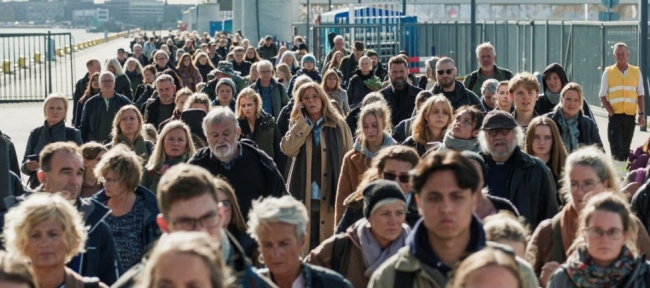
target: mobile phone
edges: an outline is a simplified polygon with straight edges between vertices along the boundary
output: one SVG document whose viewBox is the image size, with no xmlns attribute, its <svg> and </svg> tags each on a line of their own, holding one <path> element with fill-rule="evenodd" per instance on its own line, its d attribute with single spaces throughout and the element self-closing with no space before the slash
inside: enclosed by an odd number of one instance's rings
<svg viewBox="0 0 650 288">
<path fill-rule="evenodd" d="M 31 154 L 33 155 L 28 155 L 27 158 L 29 161 L 34 161 L 38 162 L 39 160 L 39 156 L 35 154 Z"/>
</svg>

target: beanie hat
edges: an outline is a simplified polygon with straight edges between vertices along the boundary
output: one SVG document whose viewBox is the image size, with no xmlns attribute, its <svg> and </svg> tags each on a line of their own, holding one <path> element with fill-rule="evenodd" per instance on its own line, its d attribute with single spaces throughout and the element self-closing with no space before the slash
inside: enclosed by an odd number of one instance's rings
<svg viewBox="0 0 650 288">
<path fill-rule="evenodd" d="M 305 62 L 309 61 L 313 63 L 314 65 L 316 64 L 316 60 L 314 56 L 311 54 L 307 54 L 303 56 L 301 62 L 301 66 L 304 66 Z"/>
<path fill-rule="evenodd" d="M 393 181 L 383 179 L 379 179 L 372 182 L 366 186 L 363 190 L 364 200 L 364 204 L 363 209 L 364 217 L 367 218 L 371 216 L 371 213 L 376 204 L 383 200 L 390 199 L 402 200 L 406 204 L 406 200 L 402 192 L 400 187 Z"/>
<path fill-rule="evenodd" d="M 365 55 L 369 57 L 374 56 L 379 56 L 377 52 L 374 50 L 370 49 L 366 51 Z"/>
<path fill-rule="evenodd" d="M 220 86 L 226 84 L 230 86 L 233 92 L 233 99 L 235 99 L 237 95 L 237 91 L 235 83 L 231 79 L 227 78 L 221 78 L 223 79 L 219 79 L 215 88 L 215 94 L 217 94 L 217 92 Z"/>
</svg>

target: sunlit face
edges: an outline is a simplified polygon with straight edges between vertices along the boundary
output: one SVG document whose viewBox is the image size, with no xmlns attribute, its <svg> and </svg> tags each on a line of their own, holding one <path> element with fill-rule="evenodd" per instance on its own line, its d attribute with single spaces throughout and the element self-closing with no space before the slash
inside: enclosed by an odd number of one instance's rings
<svg viewBox="0 0 650 288">
<path fill-rule="evenodd" d="M 306 88 L 301 98 L 301 101 L 310 117 L 319 118 L 322 116 L 322 112 L 323 104 L 320 96 L 318 92 L 315 88 Z"/>
<path fill-rule="evenodd" d="M 149 71 L 150 70 L 146 70 L 143 72 L 144 78 L 144 82 L 147 83 L 151 84 L 152 83 L 155 81 L 155 74 Z"/>
<path fill-rule="evenodd" d="M 234 59 L 237 63 L 241 63 L 244 59 L 244 52 L 238 51 L 240 52 L 235 52 L 233 53 L 234 57 Z"/>
<path fill-rule="evenodd" d="M 139 130 L 140 125 L 142 125 L 139 120 L 136 111 L 130 109 L 123 112 L 120 119 L 119 126 L 121 133 L 126 136 L 132 136 L 136 134 Z"/>
<path fill-rule="evenodd" d="M 497 98 L 495 94 L 490 92 L 486 90 L 483 95 L 484 100 L 488 107 L 485 108 L 489 109 L 492 109 L 496 107 L 497 103 Z"/>
<path fill-rule="evenodd" d="M 202 65 L 207 65 L 208 61 L 208 58 L 205 56 L 201 56 L 198 61 L 199 64 Z M 215 46 L 210 46 L 213 47 Z"/>
<path fill-rule="evenodd" d="M 505 112 L 510 112 L 509 110 L 512 105 L 513 101 L 512 100 L 509 96 L 508 88 L 507 85 L 499 85 L 497 91 L 497 102 L 500 107 L 507 107 L 508 110 Z"/>
<path fill-rule="evenodd" d="M 50 192 L 63 192 L 63 196 L 70 200 L 76 199 L 80 193 L 82 185 L 84 172 L 83 158 L 79 155 L 65 151 L 56 151 L 51 159 L 50 170 L 48 171 L 40 170 L 39 172 L 43 175 L 42 179 L 39 178 L 43 184 L 43 190 Z"/>
<path fill-rule="evenodd" d="M 58 99 L 49 101 L 45 108 L 45 117 L 48 124 L 52 125 L 63 121 L 67 113 L 65 106 L 63 101 Z"/>
<path fill-rule="evenodd" d="M 513 130 L 509 130 L 506 136 L 500 133 L 496 133 L 493 137 L 489 132 L 486 131 L 486 138 L 488 146 L 489 153 L 492 157 L 501 158 L 508 158 L 513 152 L 517 145 L 517 142 L 515 138 L 515 133 Z"/>
<path fill-rule="evenodd" d="M 372 63 L 370 59 L 363 58 L 365 59 L 360 60 L 359 64 L 359 68 L 361 72 L 365 75 L 369 73 L 372 68 Z"/>
<path fill-rule="evenodd" d="M 515 104 L 515 110 L 523 113 L 530 112 L 534 112 L 534 107 L 538 97 L 538 90 L 527 90 L 522 84 L 516 87 L 511 95 Z"/>
<path fill-rule="evenodd" d="M 560 100 L 563 106 L 562 111 L 564 114 L 565 118 L 569 118 L 574 116 L 579 113 L 582 107 L 582 101 L 580 95 L 577 90 L 572 89 L 568 89 L 570 90 L 566 90 Z"/>
<path fill-rule="evenodd" d="M 259 74 L 256 66 L 252 66 L 250 70 L 249 76 L 250 78 L 250 82 L 254 82 L 259 78 Z"/>
<path fill-rule="evenodd" d="M 259 73 L 260 80 L 264 82 L 267 82 L 271 80 L 273 76 L 273 68 L 272 66 L 264 65 L 262 65 L 257 67 L 259 68 L 255 71 Z"/>
<path fill-rule="evenodd" d="M 57 219 L 51 218 L 33 226 L 27 237 L 27 242 L 24 251 L 34 267 L 42 269 L 45 268 L 53 268 L 64 267 L 66 253 L 69 248 L 65 238 L 63 224 Z"/>
<path fill-rule="evenodd" d="M 408 73 L 405 65 L 401 63 L 397 63 L 390 65 L 389 71 L 389 75 L 392 85 L 399 89 L 401 89 L 406 86 L 407 82 Z"/>
<path fill-rule="evenodd" d="M 105 74 L 101 76 L 100 77 L 100 88 L 102 92 L 109 93 L 113 93 L 114 91 L 115 80 L 109 75 Z"/>
<path fill-rule="evenodd" d="M 370 224 L 372 233 L 375 239 L 380 243 L 391 243 L 401 235 L 403 229 L 402 225 L 405 221 L 406 213 L 406 206 L 403 201 L 397 200 L 392 203 L 386 204 L 376 209 L 367 219 Z"/>
<path fill-rule="evenodd" d="M 222 228 L 227 229 L 229 225 L 232 221 L 232 203 L 229 204 L 231 205 L 223 205 L 223 215 Z M 230 201 L 230 200 L 224 192 L 220 190 L 217 190 L 218 198 L 219 202 L 223 203 L 226 201 Z"/>
<path fill-rule="evenodd" d="M 450 170 L 442 170 L 431 174 L 425 183 L 417 197 L 417 204 L 420 215 L 424 217 L 424 224 L 428 231 L 429 236 L 431 240 L 446 241 L 457 239 L 463 234 L 469 232 L 472 215 L 476 205 L 479 192 L 473 193 L 470 188 L 464 189 L 459 187 L 454 173 Z"/>
<path fill-rule="evenodd" d="M 239 127 L 235 127 L 233 123 L 229 121 L 223 121 L 209 127 L 207 138 L 211 151 L 217 159 L 223 162 L 227 162 L 231 160 L 236 150 L 236 144 L 240 131 Z"/>
<path fill-rule="evenodd" d="M 362 128 L 362 132 L 366 141 L 370 143 L 381 143 L 383 140 L 383 132 L 384 126 L 383 122 L 379 121 L 375 115 L 369 114 L 364 117 L 362 124 L 363 124 Z"/>
<path fill-rule="evenodd" d="M 573 207 L 579 212 L 583 209 L 588 199 L 588 196 L 592 196 L 605 190 L 608 184 L 607 180 L 601 180 L 598 176 L 596 172 L 592 167 L 583 165 L 574 165 L 571 169 L 569 175 L 571 198 Z"/>
<path fill-rule="evenodd" d="M 258 242 L 263 259 L 271 274 L 286 275 L 299 269 L 302 264 L 300 260 L 300 253 L 306 241 L 306 236 L 303 235 L 299 240 L 297 237 L 296 226 L 289 224 L 277 222 L 264 225 L 260 225 L 257 230 Z"/>
<path fill-rule="evenodd" d="M 443 88 L 447 88 L 451 87 L 455 85 L 455 78 L 457 71 L 455 65 L 450 62 L 445 63 L 437 62 L 436 65 L 436 77 L 437 81 Z"/>
<path fill-rule="evenodd" d="M 187 287 L 212 287 L 210 276 L 210 270 L 204 261 L 198 256 L 187 253 L 175 252 L 170 252 L 160 257 L 153 271 L 152 279 L 153 287 L 172 287 L 176 288 Z"/>
<path fill-rule="evenodd" d="M 142 51 L 143 48 L 138 46 L 134 46 L 133 51 L 135 56 L 138 57 L 141 55 Z"/>
<path fill-rule="evenodd" d="M 282 63 L 283 63 L 290 67 L 290 68 L 293 67 L 293 58 L 290 56 L 286 56 L 282 58 Z"/>
<path fill-rule="evenodd" d="M 594 263 L 599 266 L 608 266 L 616 260 L 619 256 L 623 247 L 626 243 L 628 235 L 625 232 L 622 219 L 618 213 L 602 210 L 597 210 L 592 212 L 586 228 L 593 231 L 604 232 L 613 231 L 597 237 L 596 233 L 589 233 L 586 231 L 581 231 L 587 245 L 587 250 L 589 254 L 593 259 Z M 618 229 L 618 233 L 615 233 L 616 237 L 608 234 Z"/>
<path fill-rule="evenodd" d="M 451 133 L 454 138 L 463 139 L 471 139 L 476 138 L 477 134 L 478 134 L 478 130 L 474 130 L 474 125 L 471 112 L 467 110 L 464 110 L 457 114 L 454 120 L 451 125 L 452 129 Z"/>
<path fill-rule="evenodd" d="M 309 71 L 313 70 L 315 66 L 313 62 L 309 61 L 305 61 L 303 65 L 303 69 Z"/>
<path fill-rule="evenodd" d="M 131 61 L 129 61 L 126 66 L 127 66 L 127 71 L 132 72 L 136 70 L 136 66 L 135 62 Z"/>
<path fill-rule="evenodd" d="M 165 155 L 167 159 L 174 159 L 180 157 L 186 153 L 188 146 L 187 147 L 188 141 L 187 136 L 184 129 L 178 128 L 172 130 L 165 136 L 163 146 Z"/>
<path fill-rule="evenodd" d="M 553 72 L 550 72 L 547 76 L 545 80 L 546 86 L 551 92 L 556 93 L 560 93 L 561 89 L 563 88 L 561 80 L 557 73 Z"/>
<path fill-rule="evenodd" d="M 242 112 L 246 118 L 251 118 L 251 119 L 256 117 L 256 110 L 257 108 L 254 100 L 243 97 L 240 96 L 239 102 L 240 108 Z"/>
<path fill-rule="evenodd" d="M 496 265 L 489 265 L 475 270 L 468 274 L 465 280 L 465 287 L 480 288 L 500 287 L 505 288 L 517 288 L 522 287 L 519 280 L 514 273 L 504 267 Z"/>
<path fill-rule="evenodd" d="M 116 68 L 112 65 L 114 64 L 110 63 L 107 66 L 107 70 L 113 73 L 114 75 L 116 72 Z"/>
<path fill-rule="evenodd" d="M 166 56 L 162 54 L 162 53 L 155 56 L 156 63 L 159 67 L 163 67 L 167 66 L 168 62 L 168 60 L 167 56 Z"/>
<path fill-rule="evenodd" d="M 249 47 L 246 51 L 246 57 L 250 59 L 253 59 L 254 58 L 256 53 L 255 52 L 254 48 L 253 47 Z"/>
<path fill-rule="evenodd" d="M 378 56 L 372 55 L 374 56 L 369 56 L 369 57 L 371 60 L 372 67 L 376 67 L 379 62 Z"/>
<path fill-rule="evenodd" d="M 428 115 L 427 120 L 428 125 L 434 128 L 439 129 L 445 129 L 449 122 L 450 116 L 444 108 L 444 105 L 441 103 L 436 103 L 431 108 Z"/>
<path fill-rule="evenodd" d="M 326 80 L 326 86 L 328 89 L 329 90 L 334 90 L 338 88 L 338 78 L 336 75 L 332 74 L 329 74 Z"/>
<path fill-rule="evenodd" d="M 99 83 L 99 79 L 98 77 L 94 77 L 93 79 L 92 77 L 91 84 L 91 88 L 94 90 L 98 90 L 100 87 Z"/>
<path fill-rule="evenodd" d="M 160 99 L 160 102 L 164 104 L 170 104 L 173 102 L 173 98 L 176 91 L 176 86 L 174 85 L 169 81 L 160 81 L 160 79 L 156 85 L 156 90 Z"/>
<path fill-rule="evenodd" d="M 219 100 L 219 102 L 225 103 L 229 103 L 232 101 L 233 97 L 233 91 L 231 86 L 227 85 L 223 84 L 225 85 L 220 85 L 218 89 L 217 90 L 217 97 Z"/>
<path fill-rule="evenodd" d="M 629 56 L 629 52 L 627 50 L 624 46 L 618 46 L 614 51 L 613 56 L 617 64 L 623 65 L 627 64 Z"/>
<path fill-rule="evenodd" d="M 191 94 L 182 94 L 177 96 L 175 100 L 176 102 L 176 109 L 178 109 L 181 113 L 182 111 L 183 113 L 185 104 L 190 95 Z"/>
<path fill-rule="evenodd" d="M 336 61 L 334 62 L 338 63 L 341 63 L 342 58 L 344 57 L 343 53 L 336 53 L 335 56 Z"/>
<path fill-rule="evenodd" d="M 493 50 L 489 49 L 482 49 L 479 53 L 478 58 L 479 64 L 484 70 L 488 70 L 492 68 L 493 67 L 495 63 L 496 57 Z"/>
<path fill-rule="evenodd" d="M 409 162 L 393 159 L 389 159 L 385 161 L 384 167 L 382 171 L 380 171 L 380 177 L 386 180 L 386 174 L 397 175 L 392 181 L 396 182 L 400 187 L 402 191 L 405 195 L 409 192 L 411 188 L 410 184 L 408 180 L 409 172 L 414 166 Z M 402 181 L 399 176 L 403 176 L 401 177 L 408 181 Z"/>
<path fill-rule="evenodd" d="M 104 189 L 108 198 L 111 198 L 123 195 L 126 193 L 134 193 L 128 190 L 124 182 L 118 180 L 117 175 L 112 170 L 108 170 L 103 177 L 103 181 Z"/>
<path fill-rule="evenodd" d="M 532 156 L 544 157 L 550 155 L 553 144 L 553 139 L 551 129 L 548 125 L 538 125 L 535 127 L 532 144 L 532 148 L 534 155 Z"/>
</svg>

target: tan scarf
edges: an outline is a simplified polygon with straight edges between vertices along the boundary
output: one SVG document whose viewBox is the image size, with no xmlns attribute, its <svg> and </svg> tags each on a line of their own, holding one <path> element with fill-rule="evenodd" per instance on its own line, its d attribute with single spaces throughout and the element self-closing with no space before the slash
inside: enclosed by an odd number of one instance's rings
<svg viewBox="0 0 650 288">
<path fill-rule="evenodd" d="M 568 203 L 568 205 L 565 205 L 561 211 L 560 223 L 563 248 L 565 253 L 569 250 L 577 236 L 578 224 L 579 213 L 575 209 L 572 204 Z"/>
</svg>

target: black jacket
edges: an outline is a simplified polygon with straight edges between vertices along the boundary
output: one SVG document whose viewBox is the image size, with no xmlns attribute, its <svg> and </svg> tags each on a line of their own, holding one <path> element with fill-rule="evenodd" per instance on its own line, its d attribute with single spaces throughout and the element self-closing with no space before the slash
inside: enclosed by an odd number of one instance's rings
<svg viewBox="0 0 650 288">
<path fill-rule="evenodd" d="M 146 109 L 145 115 L 145 123 L 149 123 L 153 124 L 155 128 L 159 127 L 159 126 L 162 121 L 158 120 L 159 115 L 159 111 L 161 103 L 160 102 L 160 98 L 156 98 Z M 172 102 L 172 115 L 175 108 L 175 102 Z"/>
<path fill-rule="evenodd" d="M 82 78 L 77 81 L 75 85 L 75 89 L 73 95 L 73 100 L 72 104 L 73 110 L 73 114 L 72 124 L 76 126 L 77 127 L 79 127 L 80 123 L 80 118 L 76 115 L 80 115 L 82 113 L 76 113 L 79 108 L 78 109 L 77 104 L 83 95 L 87 87 L 89 80 L 89 73 L 87 72 Z"/>
<path fill-rule="evenodd" d="M 150 245 L 160 237 L 161 232 L 156 222 L 156 216 L 160 213 L 157 202 L 156 195 L 142 186 L 138 186 L 134 192 L 137 195 L 143 198 L 145 208 L 143 220 L 143 228 L 141 232 L 141 238 L 143 241 L 144 247 L 148 247 Z M 104 189 L 103 189 L 93 196 L 93 199 L 101 203 L 107 203 L 108 198 Z"/>
<path fill-rule="evenodd" d="M 19 173 L 21 173 L 16 151 L 13 143 L 8 135 L 4 134 L 0 131 L 0 137 L 2 137 L 6 140 L 9 147 L 9 170 L 17 175 L 22 175 Z"/>
<path fill-rule="evenodd" d="M 114 283 L 124 271 L 121 262 L 110 227 L 103 220 L 110 212 L 109 208 L 97 201 L 91 198 L 84 198 L 78 197 L 75 205 L 78 211 L 82 214 L 84 222 L 88 228 L 88 236 L 85 246 L 86 252 L 78 254 L 66 265 L 80 275 L 86 277 L 97 277 L 105 284 L 110 285 Z M 4 201 L 8 208 L 16 206 L 32 193 L 42 193 L 42 185 L 33 191 L 26 191 L 24 195 L 13 197 L 7 197 Z M 4 225 L 4 211 L 2 215 L 1 224 Z"/>
<path fill-rule="evenodd" d="M 415 117 L 413 117 L 399 122 L 395 127 L 393 133 L 393 139 L 400 143 L 404 142 L 408 137 L 412 135 L 412 123 L 415 119 Z"/>
<path fill-rule="evenodd" d="M 586 116 L 584 116 L 582 112 L 578 112 L 579 114 L 578 124 L 579 136 L 578 135 L 579 146 L 597 145 L 597 146 L 602 148 L 603 146 L 599 133 L 597 125 L 594 120 Z M 562 126 L 560 124 L 559 119 L 561 111 L 556 112 L 552 112 L 545 115 L 553 120 L 556 124 L 560 130 L 560 134 L 564 131 Z"/>
<path fill-rule="evenodd" d="M 242 77 L 249 75 L 251 66 L 253 64 L 245 60 L 243 60 L 241 64 L 237 64 L 235 61 L 231 61 L 231 62 L 233 66 L 233 70 L 236 71 L 240 72 L 239 76 Z"/>
<path fill-rule="evenodd" d="M 352 133 L 356 133 L 357 129 L 358 118 L 360 114 L 361 106 L 359 105 L 356 107 L 351 109 L 347 116 L 345 120 Z"/>
<path fill-rule="evenodd" d="M 302 274 L 305 280 L 305 288 L 352 288 L 352 284 L 340 274 L 336 272 L 329 269 L 305 263 L 302 263 Z M 270 279 L 273 278 L 268 268 L 258 270 L 260 274 Z"/>
<path fill-rule="evenodd" d="M 319 84 L 322 82 L 322 78 L 319 72 L 316 70 L 307 71 L 303 69 L 298 69 L 295 73 L 290 80 L 289 84 L 287 88 L 287 95 L 289 98 L 293 98 L 292 94 L 293 96 L 294 83 L 297 78 L 303 74 L 308 76 L 315 82 Z"/>
<path fill-rule="evenodd" d="M 209 82 L 208 78 L 208 74 L 213 70 L 215 69 L 214 67 L 206 63 L 205 65 L 197 65 L 196 67 L 199 71 L 202 77 L 204 83 L 205 81 L 205 83 Z"/>
<path fill-rule="evenodd" d="M 556 73 L 560 79 L 562 87 L 569 83 L 568 79 L 565 72 L 563 68 L 560 64 L 556 63 L 550 63 L 545 69 L 542 74 L 542 89 L 540 93 L 539 97 L 535 105 L 535 111 L 540 115 L 546 114 L 553 111 L 556 105 L 550 102 L 546 94 L 547 87 L 544 79 L 551 73 Z M 595 119 L 586 98 L 583 98 L 583 104 L 582 108 L 584 115 L 592 119 Z"/>
<path fill-rule="evenodd" d="M 388 71 L 387 70 L 384 66 L 383 63 L 379 62 L 374 69 L 374 75 L 376 75 L 379 79 L 383 79 L 388 75 Z"/>
<path fill-rule="evenodd" d="M 152 95 L 155 91 L 155 90 L 151 84 L 150 84 L 143 83 L 138 86 L 134 92 L 134 99 L 133 101 L 138 108 L 138 109 L 142 111 L 146 102 Z"/>
<path fill-rule="evenodd" d="M 459 81 L 455 81 L 455 89 L 454 91 L 455 97 L 451 98 L 445 95 L 452 105 L 454 111 L 463 106 L 474 106 L 484 112 L 486 111 L 477 95 L 472 91 L 468 89 Z M 442 86 L 437 82 L 436 82 L 431 90 L 432 94 L 444 94 Z"/>
<path fill-rule="evenodd" d="M 633 210 L 635 214 L 641 221 L 644 225 L 646 229 L 650 229 L 650 178 L 646 183 L 639 188 L 634 195 L 631 201 L 631 205 Z"/>
<path fill-rule="evenodd" d="M 387 86 L 379 91 L 384 97 L 390 109 L 391 109 L 392 121 L 393 127 L 403 120 L 411 118 L 415 109 L 415 99 L 417 95 L 421 90 L 421 89 L 408 83 L 405 89 L 408 89 L 407 94 L 408 99 L 405 99 L 401 101 L 398 101 L 396 94 L 392 85 Z"/>
<path fill-rule="evenodd" d="M 274 43 L 272 43 L 271 46 L 266 46 L 266 44 L 263 45 L 256 49 L 260 58 L 264 59 L 269 60 L 273 57 L 278 54 L 278 49 Z"/>
<path fill-rule="evenodd" d="M 363 98 L 368 94 L 372 92 L 363 82 L 375 76 L 371 72 L 367 75 L 362 75 L 360 70 L 356 70 L 354 75 L 350 79 L 347 88 L 348 101 L 351 109 L 353 109 L 361 105 Z"/>
<path fill-rule="evenodd" d="M 101 109 L 103 101 L 100 94 L 93 96 L 83 105 L 81 124 L 78 128 L 81 132 L 81 135 L 84 142 L 94 141 L 103 142 L 96 134 L 98 132 L 100 123 L 99 124 L 98 113 L 99 109 Z M 115 93 L 114 95 L 115 113 L 122 107 L 133 103 L 128 98 L 121 94 Z"/>
<path fill-rule="evenodd" d="M 131 87 L 131 83 L 127 75 L 123 73 L 123 75 L 116 76 L 115 81 L 115 87 L 114 91 L 119 94 L 126 96 L 129 100 L 133 100 L 133 92 Z"/>
<path fill-rule="evenodd" d="M 533 231 L 541 221 L 552 218 L 559 211 L 554 181 L 554 179 L 551 172 L 542 161 L 523 152 L 517 146 L 511 156 L 513 162 L 507 185 L 508 198 L 530 225 Z M 496 165 L 490 155 L 480 152 L 487 164 L 489 174 L 491 165 Z"/>
<path fill-rule="evenodd" d="M 213 155 L 208 146 L 199 150 L 187 163 L 202 167 L 206 169 L 214 175 L 219 175 L 225 178 L 231 184 L 235 191 L 240 191 L 237 194 L 238 201 L 243 215 L 247 219 L 248 213 L 252 205 L 252 201 L 259 198 L 261 196 L 266 197 L 271 196 L 276 197 L 280 197 L 288 194 L 283 177 L 277 168 L 273 160 L 263 151 L 243 141 L 239 141 L 241 156 L 237 159 L 229 170 L 223 167 L 220 161 Z M 255 178 L 255 182 L 250 180 Z"/>
<path fill-rule="evenodd" d="M 418 154 L 421 158 L 427 151 L 428 150 L 426 146 L 421 144 L 421 143 L 416 142 L 414 138 L 412 136 L 408 136 L 402 143 L 402 145 L 403 145 L 414 148 L 418 153 Z"/>
</svg>

